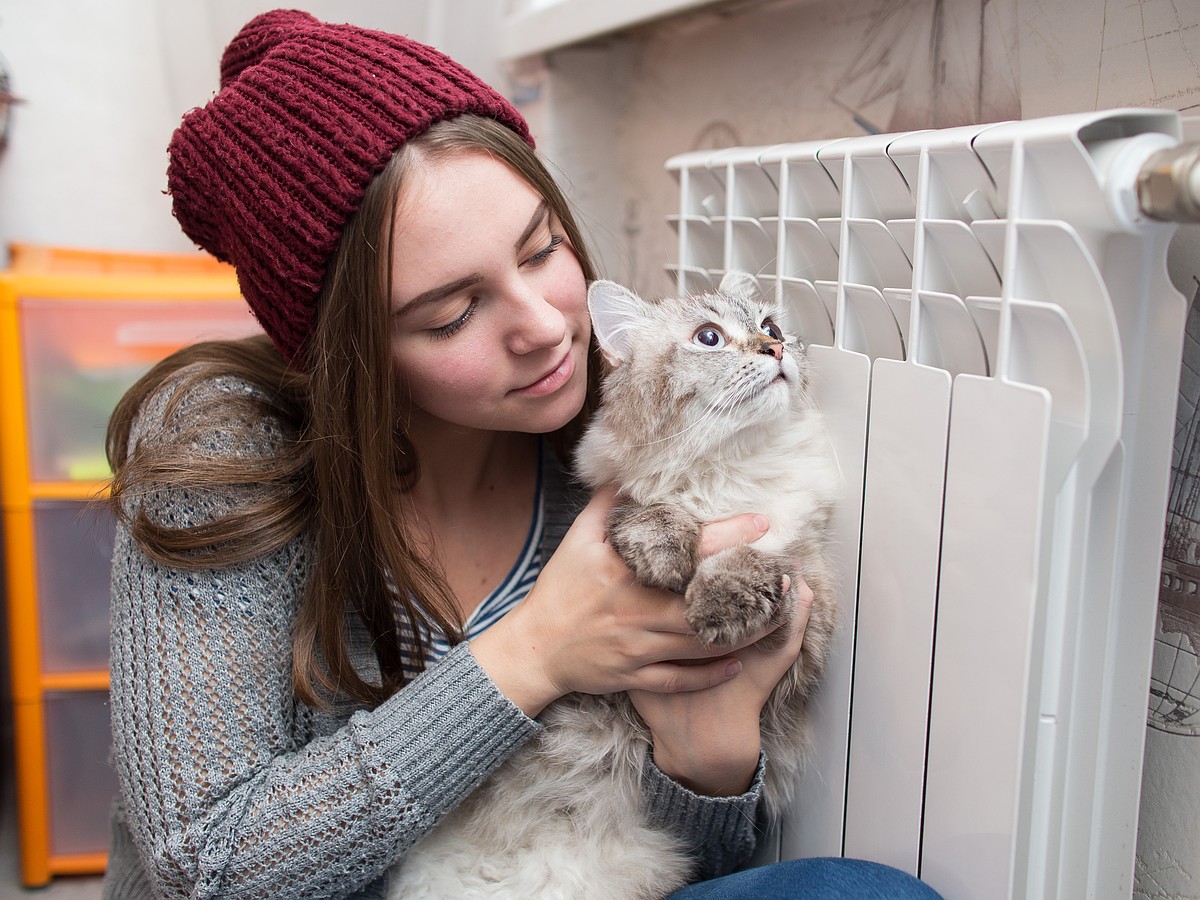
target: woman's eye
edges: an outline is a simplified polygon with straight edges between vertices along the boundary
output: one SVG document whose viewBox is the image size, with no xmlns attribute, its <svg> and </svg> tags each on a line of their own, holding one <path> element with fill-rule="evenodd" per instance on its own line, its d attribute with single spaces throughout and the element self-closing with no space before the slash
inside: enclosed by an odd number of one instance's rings
<svg viewBox="0 0 1200 900">
<path fill-rule="evenodd" d="M 474 314 L 478 306 L 478 298 L 472 298 L 464 312 L 453 321 L 445 325 L 429 329 L 429 333 L 436 338 L 447 338 L 460 331 Z"/>
<path fill-rule="evenodd" d="M 768 318 L 760 325 L 760 329 L 774 340 L 783 341 L 784 336 L 781 330 L 772 319 Z"/>
<path fill-rule="evenodd" d="M 525 265 L 531 267 L 536 267 L 545 263 L 564 241 L 564 235 L 553 234 L 548 245 L 525 261 Z"/>
<path fill-rule="evenodd" d="M 718 349 L 724 346 L 726 342 L 725 336 L 718 328 L 711 326 L 705 326 L 696 331 L 693 337 L 693 343 L 709 349 Z"/>
</svg>

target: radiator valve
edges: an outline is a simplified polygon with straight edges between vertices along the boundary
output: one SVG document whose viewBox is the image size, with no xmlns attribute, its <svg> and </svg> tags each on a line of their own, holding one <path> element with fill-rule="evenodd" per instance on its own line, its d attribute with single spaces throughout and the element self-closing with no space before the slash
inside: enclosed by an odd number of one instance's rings
<svg viewBox="0 0 1200 900">
<path fill-rule="evenodd" d="M 1177 222 L 1200 222 L 1200 144 L 1181 144 L 1173 147 L 1157 151 L 1149 157 L 1139 172 L 1137 183 L 1138 205 L 1149 218 Z"/>
</svg>

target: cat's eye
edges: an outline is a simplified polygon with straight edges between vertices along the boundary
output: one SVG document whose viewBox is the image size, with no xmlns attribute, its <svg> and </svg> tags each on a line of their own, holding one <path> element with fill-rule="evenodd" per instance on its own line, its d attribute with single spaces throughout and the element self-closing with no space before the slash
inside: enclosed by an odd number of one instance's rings
<svg viewBox="0 0 1200 900">
<path fill-rule="evenodd" d="M 772 319 L 768 318 L 763 321 L 760 326 L 761 331 L 773 339 L 779 341 L 784 341 L 784 336 L 782 331 Z"/>
<path fill-rule="evenodd" d="M 716 327 L 709 325 L 701 328 L 696 331 L 692 339 L 693 343 L 709 349 L 718 349 L 724 346 L 726 342 L 725 335 Z"/>
</svg>

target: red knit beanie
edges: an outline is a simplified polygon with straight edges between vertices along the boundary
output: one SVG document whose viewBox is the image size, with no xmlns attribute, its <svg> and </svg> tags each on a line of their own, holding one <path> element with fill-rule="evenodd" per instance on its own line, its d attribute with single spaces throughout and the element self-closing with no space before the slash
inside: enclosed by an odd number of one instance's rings
<svg viewBox="0 0 1200 900">
<path fill-rule="evenodd" d="M 533 145 L 525 120 L 501 95 L 444 54 L 408 38 L 349 25 L 323 23 L 303 11 L 277 10 L 255 17 L 234 37 L 222 56 L 220 90 L 209 103 L 186 114 L 169 144 L 168 189 L 176 216 L 186 234 L 201 247 L 236 268 L 241 291 L 267 334 L 287 358 L 303 368 L 305 343 L 311 331 L 324 274 L 346 222 L 357 209 L 369 183 L 404 143 L 438 121 L 469 113 L 495 118 Z"/>
</svg>

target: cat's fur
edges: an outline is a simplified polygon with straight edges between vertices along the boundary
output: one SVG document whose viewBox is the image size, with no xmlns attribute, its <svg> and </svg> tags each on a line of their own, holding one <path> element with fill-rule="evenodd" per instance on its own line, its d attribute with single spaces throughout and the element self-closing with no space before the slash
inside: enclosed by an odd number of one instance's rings
<svg viewBox="0 0 1200 900">
<path fill-rule="evenodd" d="M 614 367 L 604 383 L 602 406 L 577 450 L 577 474 L 593 488 L 615 482 L 621 499 L 609 520 L 609 539 L 642 582 L 685 592 L 687 618 L 703 641 L 725 644 L 793 615 L 794 596 L 781 594 L 782 575 L 799 570 L 815 595 L 800 658 L 773 693 L 762 716 L 762 744 L 768 760 L 762 800 L 772 815 L 789 801 L 805 752 L 804 699 L 814 690 L 823 667 L 835 621 L 835 597 L 822 539 L 840 481 L 807 386 L 805 353 L 793 337 L 779 341 L 763 331 L 779 312 L 758 297 L 751 277 L 731 272 L 716 293 L 649 303 L 610 281 L 593 283 L 588 300 L 598 341 Z M 515 754 L 405 858 L 394 877 L 391 900 L 425 898 L 659 898 L 685 884 L 694 866 L 674 837 L 647 824 L 640 808 L 640 780 L 650 736 L 625 694 L 600 696 L 568 695 L 547 708 L 540 718 L 546 728 L 531 744 Z M 767 515 L 772 527 L 761 540 L 698 559 L 699 524 L 751 511 Z M 725 346 L 712 350 L 693 339 L 702 329 L 717 328 Z"/>
</svg>

